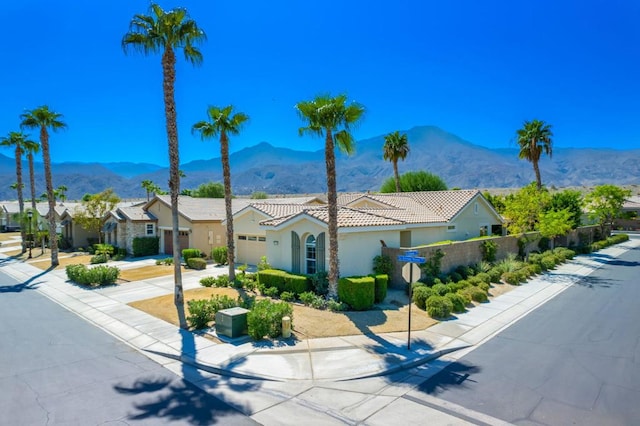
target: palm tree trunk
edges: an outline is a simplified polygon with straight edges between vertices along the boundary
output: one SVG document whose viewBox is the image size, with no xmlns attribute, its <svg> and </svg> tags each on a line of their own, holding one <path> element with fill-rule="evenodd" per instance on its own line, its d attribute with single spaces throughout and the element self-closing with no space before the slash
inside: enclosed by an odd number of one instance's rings
<svg viewBox="0 0 640 426">
<path fill-rule="evenodd" d="M 174 92 L 175 82 L 175 66 L 176 60 L 175 55 L 171 47 L 167 46 L 162 57 L 163 81 L 163 88 L 165 112 L 170 168 L 169 184 L 171 201 L 172 223 L 172 237 L 174 272 L 174 301 L 177 311 L 180 328 L 187 329 L 187 325 L 184 306 L 184 297 L 181 270 L 181 251 L 179 237 L 179 223 L 178 200 L 180 190 L 179 157 L 177 123 L 177 117 Z"/>
<path fill-rule="evenodd" d="M 397 159 L 394 159 L 393 164 L 395 181 L 396 185 L 396 192 L 399 193 L 401 192 L 400 184 L 400 180 L 398 170 Z"/>
<path fill-rule="evenodd" d="M 541 175 L 540 173 L 539 166 L 537 161 L 533 160 L 532 162 L 536 178 L 537 189 L 540 190 L 542 187 Z"/>
<path fill-rule="evenodd" d="M 220 137 L 221 151 L 221 156 L 223 171 L 224 194 L 225 200 L 225 206 L 227 225 L 226 223 L 227 237 L 227 248 L 228 270 L 229 279 L 232 284 L 235 280 L 235 250 L 233 228 L 232 196 L 231 187 L 231 178 L 230 173 L 229 154 L 228 139 L 226 134 L 223 130 Z"/>
<path fill-rule="evenodd" d="M 329 298 L 336 300 L 339 275 L 338 240 L 337 230 L 338 232 L 337 219 L 338 214 L 337 201 L 335 159 L 334 144 L 332 134 L 330 129 L 326 129 L 325 148 L 326 171 L 327 177 L 328 216 L 329 252 L 329 269 L 328 273 L 329 289 Z"/>
<path fill-rule="evenodd" d="M 51 252 L 51 266 L 55 268 L 59 265 L 58 256 L 58 245 L 56 229 L 55 206 L 55 200 L 52 181 L 51 170 L 51 164 L 47 129 L 45 126 L 41 126 L 40 136 L 43 158 L 45 177 L 46 190 L 49 210 L 49 244 Z"/>
<path fill-rule="evenodd" d="M 24 199 L 23 194 L 22 171 L 22 152 L 21 148 L 18 143 L 15 150 L 17 190 L 21 228 L 20 226 L 22 243 L 21 246 L 22 253 L 25 253 L 27 245 L 26 242 L 26 235 L 24 216 Z"/>
<path fill-rule="evenodd" d="M 33 154 L 30 150 L 28 153 L 29 171 L 30 184 L 31 200 L 32 209 L 34 216 L 36 213 L 36 195 L 35 184 L 34 167 L 34 163 Z"/>
</svg>

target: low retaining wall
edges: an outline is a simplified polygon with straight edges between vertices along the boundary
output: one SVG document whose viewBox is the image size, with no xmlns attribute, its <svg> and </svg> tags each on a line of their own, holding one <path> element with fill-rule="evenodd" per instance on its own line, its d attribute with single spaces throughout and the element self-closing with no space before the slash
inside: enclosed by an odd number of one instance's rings
<svg viewBox="0 0 640 426">
<path fill-rule="evenodd" d="M 416 250 L 419 257 L 431 258 L 437 250 L 442 250 L 445 254 L 441 261 L 441 271 L 447 274 L 460 265 L 474 265 L 482 260 L 481 244 L 489 239 L 497 244 L 496 260 L 504 259 L 511 253 L 520 254 L 520 244 L 523 244 L 522 250 L 525 255 L 531 252 L 539 250 L 538 245 L 541 238 L 539 232 L 531 232 L 523 235 L 514 236 L 514 235 L 467 241 L 453 242 L 447 244 L 406 248 L 381 247 L 381 255 L 389 256 L 393 263 L 393 270 L 390 277 L 389 285 L 394 288 L 402 288 L 406 287 L 406 282 L 402 277 L 402 267 L 406 263 L 397 261 L 397 255 L 403 255 L 406 250 Z M 554 239 L 554 246 L 578 246 L 584 244 L 589 244 L 599 238 L 599 226 L 587 226 L 571 231 L 568 235 Z"/>
</svg>

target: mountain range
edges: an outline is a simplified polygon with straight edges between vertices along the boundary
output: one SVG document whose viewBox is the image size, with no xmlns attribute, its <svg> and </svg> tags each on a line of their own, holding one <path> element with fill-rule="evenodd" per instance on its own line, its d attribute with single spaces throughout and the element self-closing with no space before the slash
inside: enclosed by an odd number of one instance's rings
<svg viewBox="0 0 640 426">
<path fill-rule="evenodd" d="M 473 144 L 435 126 L 419 126 L 406 131 L 411 151 L 405 161 L 399 161 L 399 172 L 425 170 L 440 176 L 450 188 L 512 188 L 526 185 L 535 179 L 531 163 L 518 159 L 518 149 L 491 149 Z M 313 194 L 326 192 L 324 151 L 301 151 L 273 146 L 265 141 L 230 154 L 233 193 L 237 195 L 246 195 L 259 190 L 271 194 Z M 544 156 L 540 162 L 543 184 L 556 187 L 589 186 L 607 183 L 622 185 L 640 184 L 640 149 L 631 150 L 567 148 L 553 149 L 553 158 Z M 66 195 L 68 199 L 79 199 L 85 194 L 98 192 L 111 187 L 122 198 L 134 198 L 147 197 L 140 183 L 147 178 L 165 190 L 168 186 L 168 168 L 153 164 L 125 162 L 100 163 L 52 162 L 53 187 L 63 185 L 68 188 Z M 338 190 L 342 192 L 377 191 L 384 180 L 393 175 L 391 163 L 382 159 L 383 135 L 358 141 L 355 154 L 347 156 L 338 152 L 336 161 Z M 194 189 L 203 182 L 222 182 L 222 170 L 219 157 L 182 164 L 180 168 L 186 175 L 182 180 L 180 187 Z M 15 190 L 9 188 L 15 181 L 15 159 L 0 154 L 0 199 L 16 199 Z M 36 163 L 37 196 L 45 192 L 42 163 Z M 24 162 L 25 198 L 29 198 L 28 179 L 28 165 Z"/>
</svg>

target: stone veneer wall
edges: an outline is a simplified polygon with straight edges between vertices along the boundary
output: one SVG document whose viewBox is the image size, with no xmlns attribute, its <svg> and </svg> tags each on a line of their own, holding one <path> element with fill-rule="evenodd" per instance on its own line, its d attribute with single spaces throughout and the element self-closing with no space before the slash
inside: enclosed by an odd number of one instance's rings
<svg viewBox="0 0 640 426">
<path fill-rule="evenodd" d="M 478 240 L 453 242 L 446 244 L 431 246 L 410 248 L 419 252 L 417 256 L 430 258 L 438 249 L 446 253 L 441 262 L 441 270 L 446 273 L 450 272 L 458 266 L 463 265 L 474 265 L 482 260 L 482 254 L 480 246 L 485 239 Z M 572 231 L 566 236 L 555 239 L 555 246 L 578 246 L 582 242 L 593 242 L 599 235 L 599 226 L 585 226 Z M 402 269 L 404 262 L 397 262 L 397 255 L 403 255 L 408 248 L 400 248 L 382 247 L 381 254 L 389 256 L 394 265 L 390 280 L 390 286 L 394 288 L 402 288 L 407 285 L 402 276 Z M 490 239 L 497 244 L 496 260 L 504 259 L 511 253 L 519 254 L 519 246 L 518 241 L 523 235 L 514 236 L 496 237 Z M 525 254 L 538 250 L 538 244 L 540 240 L 540 236 L 538 232 L 525 233 L 523 241 L 526 241 L 524 248 Z"/>
<path fill-rule="evenodd" d="M 126 234 L 124 237 L 124 245 L 128 253 L 131 254 L 133 253 L 133 242 L 134 238 L 139 237 L 146 237 L 146 222 L 137 222 L 127 221 L 126 226 Z"/>
</svg>

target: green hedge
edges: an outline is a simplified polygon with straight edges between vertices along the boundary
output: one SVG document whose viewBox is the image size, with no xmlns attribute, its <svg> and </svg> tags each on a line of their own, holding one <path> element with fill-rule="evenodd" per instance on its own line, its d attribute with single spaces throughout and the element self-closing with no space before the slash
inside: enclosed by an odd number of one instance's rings
<svg viewBox="0 0 640 426">
<path fill-rule="evenodd" d="M 202 270 L 206 269 L 206 261 L 203 259 L 199 257 L 190 257 L 186 262 L 188 267 L 192 269 L 198 270 Z"/>
<path fill-rule="evenodd" d="M 137 237 L 133 239 L 133 257 L 137 257 L 155 255 L 159 253 L 159 237 Z"/>
<path fill-rule="evenodd" d="M 219 265 L 223 265 L 227 263 L 228 259 L 228 248 L 225 246 L 220 246 L 212 249 L 211 253 L 211 257 L 215 262 L 215 263 Z"/>
<path fill-rule="evenodd" d="M 371 308 L 375 301 L 375 279 L 370 276 L 365 277 L 348 277 L 340 278 L 338 285 L 338 296 L 341 301 L 349 305 L 353 310 L 367 310 Z"/>
<path fill-rule="evenodd" d="M 385 299 L 387 295 L 388 283 L 389 278 L 387 274 L 379 274 L 373 276 L 375 281 L 375 294 L 374 303 L 382 303 Z"/>
<path fill-rule="evenodd" d="M 454 307 L 452 301 L 448 298 L 443 296 L 433 295 L 426 300 L 426 309 L 429 315 L 433 318 L 445 318 L 449 317 Z"/>
<path fill-rule="evenodd" d="M 68 279 L 81 285 L 96 286 L 107 285 L 115 283 L 119 275 L 120 271 L 117 267 L 112 267 L 101 265 L 92 268 L 88 268 L 84 265 L 80 264 L 75 264 L 73 265 L 68 265 L 65 269 Z"/>
<path fill-rule="evenodd" d="M 298 295 L 309 290 L 309 280 L 306 276 L 287 273 L 286 271 L 271 269 L 257 271 L 258 283 L 265 288 L 276 287 L 280 293 L 285 292 L 289 292 Z"/>
<path fill-rule="evenodd" d="M 293 308 L 288 302 L 272 302 L 268 299 L 263 299 L 255 302 L 253 307 L 247 315 L 247 321 L 248 333 L 254 340 L 260 340 L 266 336 L 273 338 L 281 336 L 282 332 L 282 318 L 288 315 L 291 319 L 293 329 Z"/>
<path fill-rule="evenodd" d="M 184 260 L 184 262 L 188 264 L 189 259 L 194 258 L 200 258 L 202 257 L 202 253 L 199 249 L 193 248 L 182 249 L 182 257 Z"/>
</svg>

